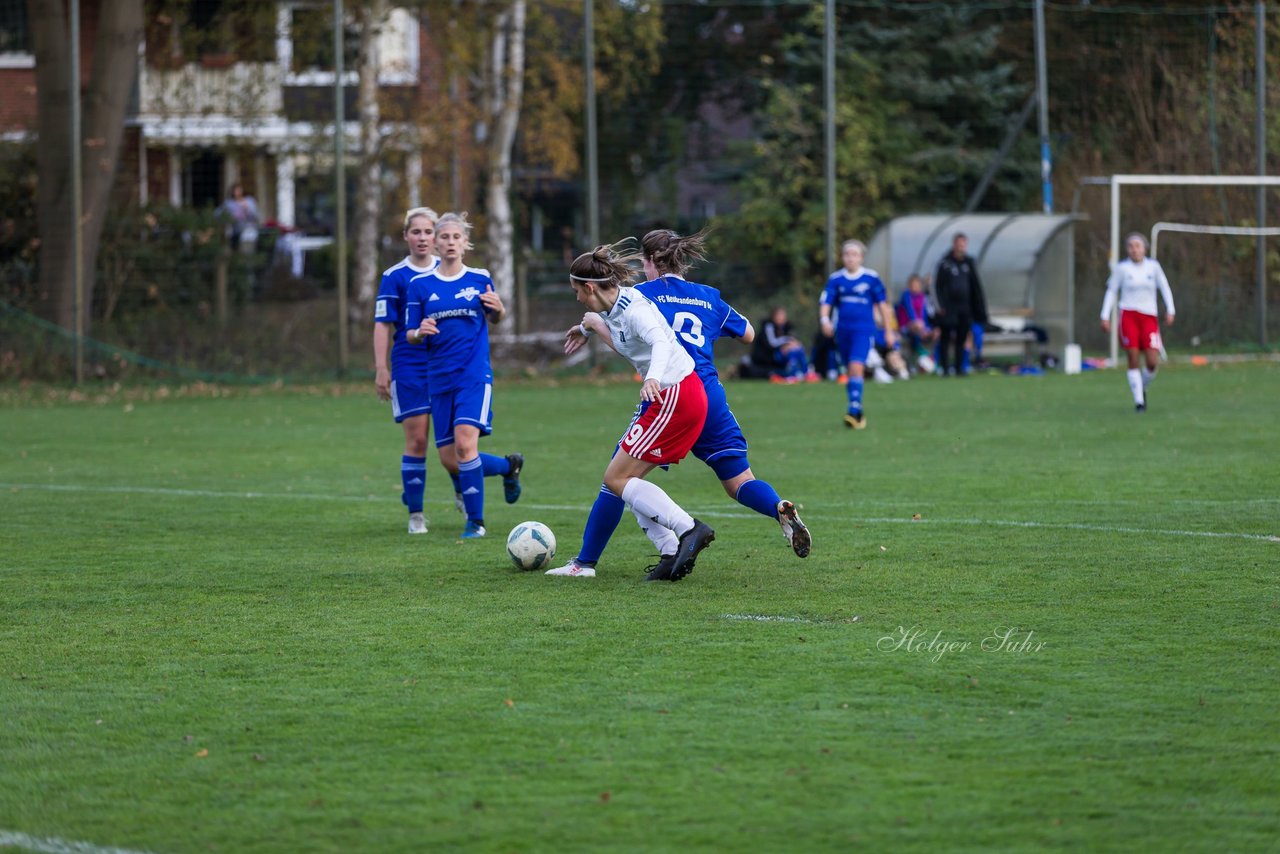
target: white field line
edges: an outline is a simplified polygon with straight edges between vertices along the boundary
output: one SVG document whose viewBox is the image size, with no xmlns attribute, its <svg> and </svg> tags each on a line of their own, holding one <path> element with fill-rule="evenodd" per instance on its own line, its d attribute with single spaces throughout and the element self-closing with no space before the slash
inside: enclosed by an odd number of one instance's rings
<svg viewBox="0 0 1280 854">
<path fill-rule="evenodd" d="M 1180 537 L 1235 539 L 1276 543 L 1280 544 L 1280 536 L 1271 534 L 1152 528 L 1103 524 L 989 519 L 928 517 L 919 520 L 899 517 L 864 517 L 805 512 L 805 517 L 849 524 L 917 524 L 998 527 L 1086 531 L 1104 533 L 1158 535 Z M 0 483 L 0 490 L 15 492 L 26 490 L 78 493 L 114 493 L 242 499 L 338 501 L 367 503 L 393 501 L 391 497 L 370 495 L 360 496 L 302 493 L 233 492 L 147 487 L 51 484 Z M 590 505 L 524 503 L 519 506 L 533 510 L 567 511 L 587 513 Z M 752 513 L 698 509 L 698 517 L 730 519 L 754 519 L 758 514 Z"/>
<path fill-rule="evenodd" d="M 107 846 L 100 846 L 86 842 L 65 840 L 52 837 L 34 837 L 24 833 L 0 829 L 0 849 L 14 847 L 44 854 L 146 854 L 146 852 Z"/>
</svg>

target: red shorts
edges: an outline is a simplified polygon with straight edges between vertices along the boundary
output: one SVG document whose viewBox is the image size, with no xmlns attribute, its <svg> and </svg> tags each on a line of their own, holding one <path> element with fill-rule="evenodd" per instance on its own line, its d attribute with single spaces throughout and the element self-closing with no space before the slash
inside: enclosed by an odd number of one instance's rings
<svg viewBox="0 0 1280 854">
<path fill-rule="evenodd" d="M 1157 350 L 1161 349 L 1161 340 L 1157 317 L 1134 311 L 1124 310 L 1120 312 L 1120 329 L 1119 338 L 1122 349 Z"/>
<path fill-rule="evenodd" d="M 707 411 L 707 400 L 704 385 L 694 371 L 676 385 L 662 391 L 657 399 L 649 404 L 629 428 L 620 443 L 621 450 L 636 459 L 655 464 L 677 463 L 686 456 L 700 435 L 704 425 Z"/>
</svg>

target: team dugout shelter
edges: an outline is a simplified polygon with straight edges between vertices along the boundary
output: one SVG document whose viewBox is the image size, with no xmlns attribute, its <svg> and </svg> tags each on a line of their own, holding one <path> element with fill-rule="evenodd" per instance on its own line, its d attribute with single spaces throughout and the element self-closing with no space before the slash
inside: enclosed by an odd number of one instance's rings
<svg viewBox="0 0 1280 854">
<path fill-rule="evenodd" d="M 972 214 L 926 214 L 897 217 L 879 229 L 869 243 L 864 264 L 877 271 L 891 291 L 890 299 L 895 302 L 904 290 L 909 276 L 916 273 L 930 283 L 939 260 L 950 251 L 955 233 L 964 233 L 968 239 L 968 253 L 976 259 L 991 322 L 1008 333 L 1004 338 L 1020 348 L 1028 338 L 1019 333 L 1030 323 L 1049 332 L 1048 350 L 1061 357 L 1065 344 L 1075 343 L 1074 224 L 1079 216 L 1023 213 L 976 213 Z M 994 335 L 988 346 L 999 345 L 1002 336 Z"/>
</svg>

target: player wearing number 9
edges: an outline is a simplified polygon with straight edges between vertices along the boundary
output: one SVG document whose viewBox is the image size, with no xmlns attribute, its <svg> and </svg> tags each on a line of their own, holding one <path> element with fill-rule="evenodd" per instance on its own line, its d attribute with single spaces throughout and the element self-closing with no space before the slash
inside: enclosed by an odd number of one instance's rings
<svg viewBox="0 0 1280 854">
<path fill-rule="evenodd" d="M 627 285 L 635 274 L 629 263 L 639 259 L 638 253 L 622 251 L 622 244 L 601 246 L 576 258 L 570 268 L 569 279 L 577 300 L 589 310 L 581 322 L 566 333 L 565 352 L 569 355 L 585 345 L 590 328 L 603 336 L 611 348 L 628 360 L 643 379 L 640 408 L 605 469 L 604 482 L 586 523 L 581 550 L 570 563 L 547 571 L 547 575 L 585 578 L 594 577 L 596 564 L 619 521 L 624 501 L 651 524 L 669 532 L 677 542 L 667 573 L 661 580 L 678 581 L 691 571 L 698 553 L 714 539 L 714 530 L 687 514 L 663 489 L 643 479 L 655 467 L 681 461 L 700 436 L 706 417 L 706 395 L 690 355 L 679 345 L 668 322 L 650 300 Z"/>
</svg>

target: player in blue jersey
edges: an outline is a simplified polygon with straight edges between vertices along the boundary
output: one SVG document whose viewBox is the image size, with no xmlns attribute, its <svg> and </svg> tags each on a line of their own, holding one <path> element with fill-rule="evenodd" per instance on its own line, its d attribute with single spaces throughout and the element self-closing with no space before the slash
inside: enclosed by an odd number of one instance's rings
<svg viewBox="0 0 1280 854">
<path fill-rule="evenodd" d="M 755 478 L 747 458 L 747 442 L 731 410 L 714 364 L 714 342 L 724 335 L 750 344 L 756 334 L 750 322 L 723 299 L 718 289 L 683 278 L 693 264 L 704 259 L 705 231 L 685 238 L 670 230 L 660 229 L 647 233 L 641 242 L 646 281 L 636 289 L 655 304 L 695 363 L 695 369 L 704 387 L 709 405 L 704 426 L 691 451 L 714 471 L 730 498 L 778 522 L 784 535 L 798 557 L 807 557 L 811 547 L 811 535 L 800 519 L 793 501 L 782 500 L 770 483 Z M 670 576 L 679 544 L 676 534 L 637 512 L 637 520 L 658 549 L 661 559 L 648 575 L 648 580 L 665 580 Z M 621 500 L 597 506 L 602 514 L 601 527 L 612 530 L 624 509 Z M 597 560 L 605 542 L 597 542 L 590 519 L 583 543 L 589 560 Z"/>
<path fill-rule="evenodd" d="M 863 409 L 864 380 L 866 361 L 877 332 L 876 314 L 880 314 L 885 331 L 886 346 L 895 347 L 896 339 L 884 285 L 876 272 L 862 267 L 866 246 L 859 240 L 847 240 L 842 247 L 843 268 L 830 276 L 820 300 L 820 322 L 822 335 L 835 338 L 839 349 L 848 366 L 848 380 L 846 384 L 848 406 L 844 421 L 849 428 L 862 429 L 867 425 Z"/>
<path fill-rule="evenodd" d="M 507 312 L 486 270 L 467 267 L 463 261 L 469 242 L 470 225 L 465 214 L 446 213 L 436 222 L 436 248 L 441 260 L 433 272 L 413 279 L 406 297 L 406 342 L 423 346 L 426 356 L 431 409 L 435 417 L 435 441 L 442 463 L 452 472 L 457 472 L 467 519 L 462 539 L 484 538 L 484 476 L 502 475 L 508 504 L 520 497 L 519 475 L 524 461 L 519 453 L 501 457 L 478 453 L 478 439 L 492 431 L 492 371 L 490 367 L 488 325 L 500 322 Z"/>
<path fill-rule="evenodd" d="M 411 280 L 434 269 L 439 260 L 434 254 L 436 211 L 425 207 L 417 207 L 406 211 L 402 234 L 410 252 L 406 258 L 384 271 L 376 300 L 373 342 L 375 365 L 375 387 L 380 400 L 391 402 L 394 420 L 402 425 L 405 441 L 401 464 L 402 498 L 409 512 L 408 529 L 409 534 L 427 533 L 427 525 L 423 511 L 426 473 L 426 452 L 431 408 L 426 378 L 426 354 L 424 349 L 405 343 L 405 295 Z"/>
</svg>

